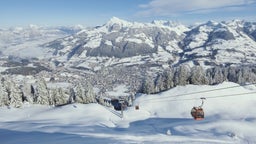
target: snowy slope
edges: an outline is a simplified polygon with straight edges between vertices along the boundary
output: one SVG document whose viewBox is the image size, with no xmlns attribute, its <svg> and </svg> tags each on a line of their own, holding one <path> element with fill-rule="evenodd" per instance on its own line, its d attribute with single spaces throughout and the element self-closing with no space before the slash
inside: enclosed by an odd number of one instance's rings
<svg viewBox="0 0 256 144">
<path fill-rule="evenodd" d="M 97 104 L 87 104 L 89 105 L 74 104 L 61 107 L 49 107 L 33 105 L 28 105 L 21 109 L 7 108 L 0 108 L 0 113 L 2 117 L 0 119 L 0 131 L 1 143 L 13 144 L 18 142 L 21 143 L 55 143 L 67 144 L 70 143 L 167 143 L 221 143 L 225 144 L 230 143 L 256 143 L 255 127 L 256 123 L 256 112 L 253 110 L 256 103 L 256 96 L 255 98 L 256 87 L 252 85 L 241 87 L 236 84 L 226 82 L 215 86 L 197 86 L 191 85 L 178 87 L 162 93 L 154 95 L 142 95 L 137 98 L 135 104 L 140 106 L 140 110 L 135 110 L 133 107 L 124 112 L 124 117 L 120 119 L 120 113 L 111 109 L 103 107 Z M 206 116 L 205 120 L 201 121 L 195 121 L 191 118 L 190 113 L 191 108 L 201 104 L 200 97 L 206 97 L 204 108 Z M 188 94 L 201 91 L 213 90 L 219 89 L 198 94 Z M 234 87 L 227 89 L 221 89 L 220 88 Z M 235 94 L 243 94 L 244 95 L 234 96 Z M 254 94 L 244 94 L 254 92 Z M 231 94 L 235 97 L 229 97 Z"/>
</svg>

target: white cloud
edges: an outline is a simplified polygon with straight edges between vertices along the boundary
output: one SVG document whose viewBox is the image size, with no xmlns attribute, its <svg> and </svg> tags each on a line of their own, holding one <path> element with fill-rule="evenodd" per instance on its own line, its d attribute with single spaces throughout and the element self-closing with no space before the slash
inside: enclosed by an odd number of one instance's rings
<svg viewBox="0 0 256 144">
<path fill-rule="evenodd" d="M 236 7 L 246 5 L 248 5 L 256 2 L 256 0 L 150 0 L 152 1 L 147 4 L 145 4 L 138 6 L 143 10 L 138 13 L 139 15 L 150 16 L 150 15 L 161 16 L 174 15 L 183 12 L 195 12 L 211 10 L 228 7 Z"/>
</svg>

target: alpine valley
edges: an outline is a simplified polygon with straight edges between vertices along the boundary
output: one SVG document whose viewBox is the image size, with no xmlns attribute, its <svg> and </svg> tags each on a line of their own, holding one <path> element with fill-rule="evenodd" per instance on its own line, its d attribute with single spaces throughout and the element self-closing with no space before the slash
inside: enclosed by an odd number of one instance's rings
<svg viewBox="0 0 256 144">
<path fill-rule="evenodd" d="M 210 21 L 203 23 L 187 26 L 177 22 L 167 21 L 154 21 L 149 23 L 130 22 L 114 17 L 103 25 L 95 27 L 71 26 L 61 26 L 55 27 L 31 25 L 27 27 L 0 28 L 0 115 L 0 137 L 3 143 L 84 143 L 210 143 L 256 143 L 254 128 L 256 122 L 255 112 L 251 110 L 256 105 L 255 98 L 247 96 L 255 95 L 256 69 L 256 22 L 237 20 L 218 22 Z M 190 108 L 200 100 L 200 94 L 212 101 L 206 106 L 208 114 L 206 120 L 195 123 L 190 116 Z M 224 100 L 213 99 L 220 97 Z M 133 106 L 137 106 L 135 111 Z"/>
<path fill-rule="evenodd" d="M 87 81 L 100 91 L 104 92 L 113 89 L 117 85 L 123 84 L 133 92 L 141 92 L 146 78 L 149 77 L 155 84 L 160 75 L 167 75 L 163 73 L 168 72 L 171 77 L 175 77 L 175 72 L 186 70 L 190 74 L 193 69 L 205 71 L 204 75 L 213 77 L 201 84 L 213 84 L 222 82 L 227 80 L 240 83 L 247 80 L 240 81 L 232 77 L 231 70 L 235 73 L 241 73 L 241 66 L 248 71 L 253 71 L 253 67 L 256 59 L 255 55 L 256 51 L 256 23 L 237 20 L 222 22 L 209 21 L 205 23 L 190 26 L 186 26 L 179 23 L 168 21 L 155 21 L 148 23 L 129 22 L 115 17 L 112 17 L 106 24 L 92 28 L 86 28 L 81 26 L 69 27 L 43 27 L 32 25 L 26 28 L 22 28 L 18 27 L 0 30 L 1 70 L 1 74 L 42 75 L 49 78 L 54 78 L 61 82 L 69 80 L 73 82 L 82 79 Z M 187 82 L 177 82 L 160 89 L 167 89 L 176 85 L 182 85 L 195 82 L 188 81 L 191 76 L 187 76 Z M 223 73 L 223 79 L 217 80 L 212 79 L 218 73 Z M 249 80 L 254 82 L 254 77 Z M 152 90 L 152 92 L 156 92 L 160 90 Z M 179 69 L 183 66 L 183 70 Z"/>
</svg>

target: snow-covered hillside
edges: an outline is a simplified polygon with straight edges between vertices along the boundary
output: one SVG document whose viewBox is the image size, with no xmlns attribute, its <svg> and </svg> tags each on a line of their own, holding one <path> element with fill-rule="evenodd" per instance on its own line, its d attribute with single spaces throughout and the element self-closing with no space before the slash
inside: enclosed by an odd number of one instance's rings
<svg viewBox="0 0 256 144">
<path fill-rule="evenodd" d="M 193 86 L 195 85 L 180 86 L 162 93 L 153 95 L 139 95 L 134 104 L 139 106 L 140 110 L 135 110 L 133 106 L 124 112 L 124 117 L 120 118 L 120 112 L 109 108 L 106 108 L 98 104 L 89 104 L 85 105 L 79 104 L 72 104 L 60 107 L 50 107 L 34 105 L 27 105 L 20 109 L 10 108 L 4 107 L 0 108 L 0 133 L 1 143 L 12 144 L 21 143 L 54 144 L 59 143 L 64 144 L 77 143 L 75 144 L 90 143 L 189 143 L 205 143 L 220 144 L 234 143 L 238 144 L 249 143 L 256 143 L 255 124 L 256 126 L 256 113 L 254 110 L 256 103 L 256 96 L 255 98 L 256 89 L 255 85 L 240 86 L 236 84 L 226 82 L 219 85 L 211 86 Z M 205 111 L 205 120 L 199 121 L 195 121 L 191 118 L 190 111 L 193 106 L 197 106 L 201 104 L 200 97 L 205 97 L 206 101 L 203 107 Z"/>
<path fill-rule="evenodd" d="M 255 23 L 246 22 L 238 20 L 233 20 L 233 21 L 217 23 L 217 22 L 210 21 L 204 24 L 199 25 L 188 32 L 186 36 L 181 43 L 184 50 L 183 56 L 181 59 L 182 62 L 192 62 L 201 63 L 201 65 L 207 65 L 236 64 L 251 64 L 255 63 L 255 57 L 256 47 L 255 36 L 252 35 L 252 33 L 256 32 Z"/>
</svg>

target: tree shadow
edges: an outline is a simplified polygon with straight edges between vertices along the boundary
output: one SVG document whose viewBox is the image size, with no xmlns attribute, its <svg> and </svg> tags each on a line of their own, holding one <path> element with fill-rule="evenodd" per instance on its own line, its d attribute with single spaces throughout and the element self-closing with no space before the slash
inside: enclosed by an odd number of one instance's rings
<svg viewBox="0 0 256 144">
<path fill-rule="evenodd" d="M 44 143 L 51 144 L 68 144 L 72 143 L 77 144 L 84 144 L 107 143 L 111 144 L 116 142 L 117 141 L 113 139 L 94 137 L 88 136 L 84 136 L 72 134 L 60 133 L 55 133 L 35 132 L 26 132 L 16 131 L 12 130 L 0 129 L 0 133 L 1 143 L 6 144 L 15 144 L 19 143 L 34 144 L 46 144 Z"/>
</svg>

